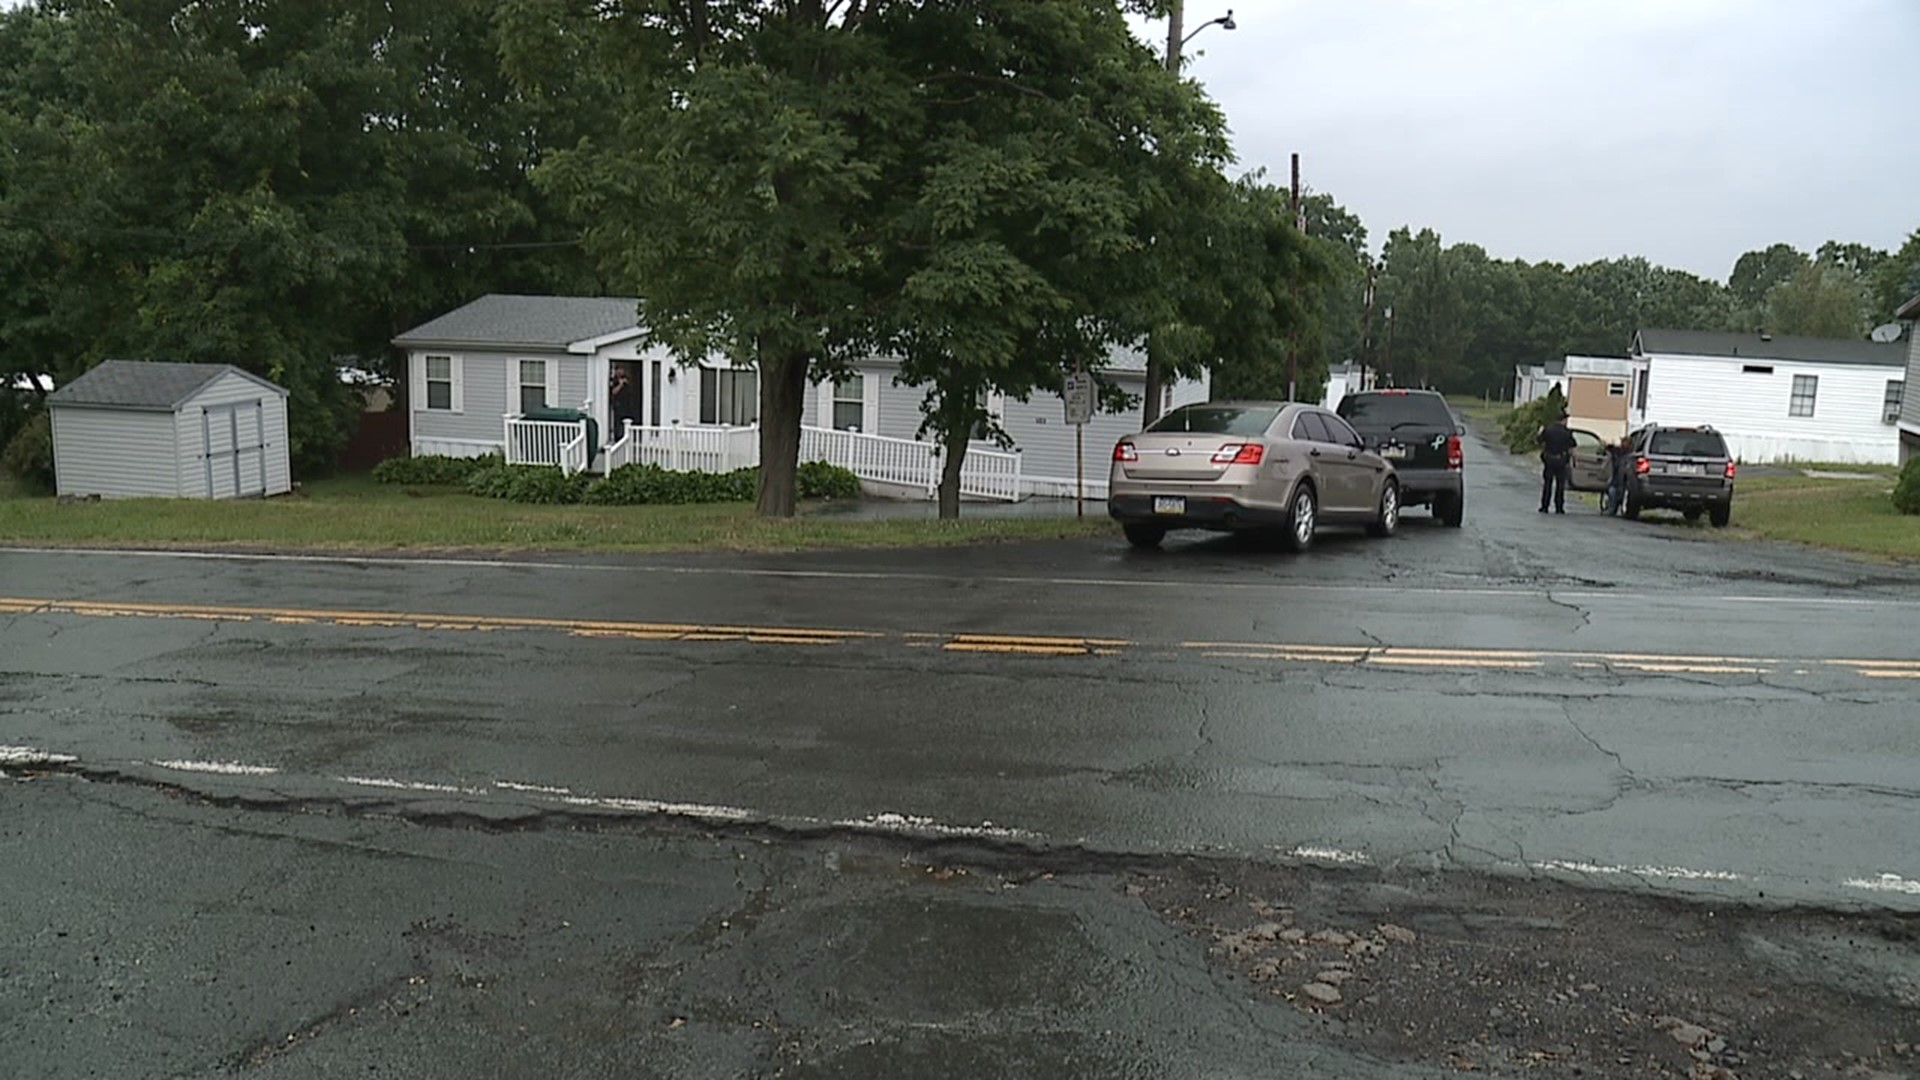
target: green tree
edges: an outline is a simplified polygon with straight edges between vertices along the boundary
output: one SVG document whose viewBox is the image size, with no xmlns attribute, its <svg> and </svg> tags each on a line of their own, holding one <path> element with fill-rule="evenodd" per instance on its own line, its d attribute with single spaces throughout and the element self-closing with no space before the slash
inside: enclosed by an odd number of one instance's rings
<svg viewBox="0 0 1920 1080">
<path fill-rule="evenodd" d="M 1873 293 L 1874 319 L 1875 324 L 1891 319 L 1895 311 L 1909 300 L 1920 295 L 1920 230 L 1914 230 L 1902 245 L 1876 268 L 1870 280 Z"/>
<path fill-rule="evenodd" d="M 1851 271 L 1835 266 L 1808 264 L 1769 291 L 1765 301 L 1766 326 L 1772 333 L 1837 338 L 1859 338 L 1865 336 L 1872 299 L 1866 285 Z"/>
<path fill-rule="evenodd" d="M 1776 243 L 1766 248 L 1746 252 L 1739 257 L 1730 274 L 1728 285 L 1733 309 L 1730 328 L 1744 330 L 1759 330 L 1766 314 L 1765 307 L 1766 296 L 1775 286 L 1789 279 L 1811 261 L 1805 254 L 1785 243 Z"/>
</svg>

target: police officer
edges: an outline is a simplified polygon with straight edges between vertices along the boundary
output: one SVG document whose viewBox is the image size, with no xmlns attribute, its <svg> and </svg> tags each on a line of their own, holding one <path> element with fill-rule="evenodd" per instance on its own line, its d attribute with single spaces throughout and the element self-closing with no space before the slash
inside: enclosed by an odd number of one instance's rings
<svg viewBox="0 0 1920 1080">
<path fill-rule="evenodd" d="M 1542 447 L 1543 483 L 1539 513 L 1547 513 L 1550 502 L 1555 513 L 1565 514 L 1565 492 L 1570 476 L 1571 457 L 1578 443 L 1567 425 L 1567 414 L 1563 410 L 1551 424 L 1542 429 L 1539 438 Z"/>
</svg>

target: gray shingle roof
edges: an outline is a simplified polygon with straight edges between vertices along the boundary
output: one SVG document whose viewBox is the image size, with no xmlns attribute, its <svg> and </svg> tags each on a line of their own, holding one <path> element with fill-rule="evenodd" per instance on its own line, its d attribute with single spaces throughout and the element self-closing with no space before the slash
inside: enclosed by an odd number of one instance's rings
<svg viewBox="0 0 1920 1080">
<path fill-rule="evenodd" d="M 414 345 L 536 346 L 559 347 L 639 327 L 637 298 L 541 296 L 488 294 L 396 337 L 393 344 L 403 347 Z"/>
<path fill-rule="evenodd" d="M 230 371 L 283 393 L 284 389 L 234 366 L 225 364 L 200 364 L 148 361 L 106 360 L 56 391 L 48 399 L 54 405 L 105 407 L 155 411 L 172 411 L 213 380 Z"/>
<path fill-rule="evenodd" d="M 1906 347 L 1903 343 L 1878 343 L 1865 340 L 1834 339 L 1777 335 L 1762 339 L 1761 334 L 1682 330 L 1642 329 L 1636 334 L 1642 353 L 1745 358 L 1890 367 L 1905 367 Z"/>
</svg>

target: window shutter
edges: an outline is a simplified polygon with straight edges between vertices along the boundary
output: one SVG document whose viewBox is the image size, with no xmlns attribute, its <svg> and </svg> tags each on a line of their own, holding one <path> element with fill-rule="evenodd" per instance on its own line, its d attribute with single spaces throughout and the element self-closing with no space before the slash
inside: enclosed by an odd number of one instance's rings
<svg viewBox="0 0 1920 1080">
<path fill-rule="evenodd" d="M 409 351 L 408 367 L 410 378 L 409 389 L 410 411 L 421 411 L 427 409 L 426 376 L 426 354 Z"/>
<path fill-rule="evenodd" d="M 559 362 L 551 357 L 543 361 L 543 368 L 546 385 L 545 389 L 546 403 L 549 407 L 561 408 L 563 404 L 560 398 Z"/>
<path fill-rule="evenodd" d="M 449 362 L 451 411 L 458 413 L 464 412 L 464 358 L 460 356 L 451 356 Z"/>
</svg>

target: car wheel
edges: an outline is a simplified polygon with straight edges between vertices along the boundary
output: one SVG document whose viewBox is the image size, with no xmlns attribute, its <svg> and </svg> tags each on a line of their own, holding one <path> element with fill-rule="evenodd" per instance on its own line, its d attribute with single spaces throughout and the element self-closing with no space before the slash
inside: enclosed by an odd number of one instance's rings
<svg viewBox="0 0 1920 1080">
<path fill-rule="evenodd" d="M 1122 526 L 1124 534 L 1129 543 L 1136 548 L 1156 548 L 1163 542 L 1167 531 L 1163 526 L 1139 523 L 1127 523 Z"/>
<path fill-rule="evenodd" d="M 1397 530 L 1401 510 L 1399 493 L 1397 484 L 1390 480 L 1383 485 L 1376 519 L 1368 528 L 1369 535 L 1378 538 L 1391 537 Z"/>
<path fill-rule="evenodd" d="M 1462 526 L 1464 515 L 1464 494 L 1447 494 L 1437 496 L 1433 504 L 1433 514 L 1445 527 L 1458 528 Z"/>
<path fill-rule="evenodd" d="M 1697 523 L 1702 515 L 1702 511 L 1697 508 L 1683 510 L 1683 518 L 1690 524 Z"/>
<path fill-rule="evenodd" d="M 1289 504 L 1288 525 L 1283 534 L 1284 543 L 1290 550 L 1298 552 L 1307 550 L 1312 544 L 1317 527 L 1317 499 L 1313 488 L 1304 482 L 1297 487 Z"/>
<path fill-rule="evenodd" d="M 1731 507 L 1729 503 L 1711 508 L 1709 512 L 1711 522 L 1714 527 L 1725 528 L 1730 522 Z"/>
</svg>

